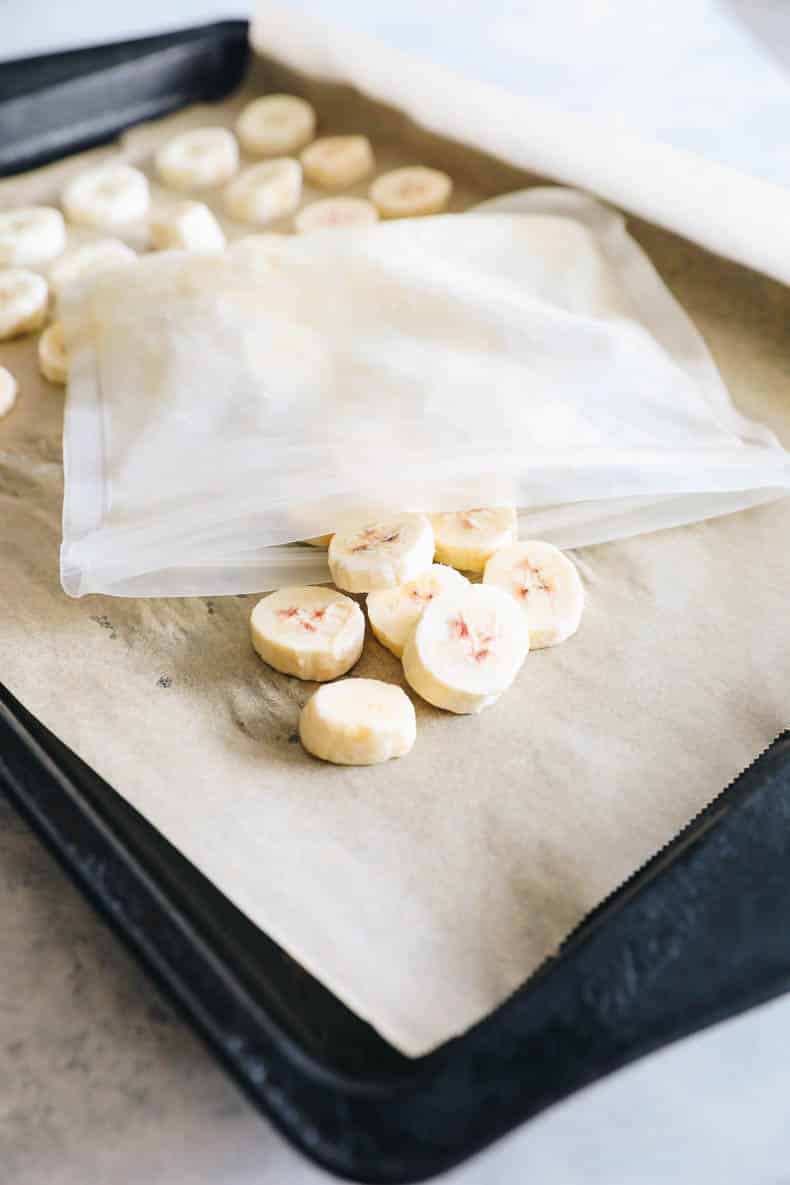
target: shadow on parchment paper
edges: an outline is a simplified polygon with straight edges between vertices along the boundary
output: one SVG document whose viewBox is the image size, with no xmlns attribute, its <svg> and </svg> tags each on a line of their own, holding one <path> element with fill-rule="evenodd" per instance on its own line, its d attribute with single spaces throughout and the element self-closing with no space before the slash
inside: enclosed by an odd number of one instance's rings
<svg viewBox="0 0 790 1185">
<path fill-rule="evenodd" d="M 790 73 L 790 4 L 785 0 L 718 0 L 720 7 L 727 16 L 734 18 L 745 27 L 754 40 L 765 50 L 786 70 Z"/>
<path fill-rule="evenodd" d="M 288 764 L 311 762 L 298 743 L 298 722 L 301 709 L 320 685 L 281 674 L 264 664 L 253 649 L 249 634 L 249 615 L 259 596 L 197 598 L 173 603 L 197 617 L 206 616 L 199 629 L 179 627 L 171 636 L 169 648 L 161 663 L 167 674 L 160 680 L 159 687 L 184 686 L 211 690 L 221 698 L 234 729 L 253 742 L 258 742 L 269 758 L 277 756 Z M 399 686 L 408 692 L 401 663 L 367 631 L 363 655 L 348 674 L 353 677 L 378 679 Z M 139 612 L 150 625 L 162 629 L 161 616 L 171 609 L 158 610 L 156 601 L 143 601 Z M 419 720 L 427 716 L 445 717 L 443 713 L 411 694 Z M 360 604 L 365 598 L 355 597 Z"/>
</svg>

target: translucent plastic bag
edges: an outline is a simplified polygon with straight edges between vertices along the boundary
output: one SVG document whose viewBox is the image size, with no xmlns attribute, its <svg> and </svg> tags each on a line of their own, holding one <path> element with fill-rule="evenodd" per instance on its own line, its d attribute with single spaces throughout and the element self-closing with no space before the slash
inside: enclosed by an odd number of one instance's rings
<svg viewBox="0 0 790 1185">
<path fill-rule="evenodd" d="M 736 412 L 703 342 L 616 214 L 576 191 L 542 188 L 487 203 L 474 212 L 259 243 L 240 243 L 211 256 L 170 253 L 145 258 L 121 277 L 105 273 L 68 296 L 63 318 L 71 362 L 65 429 L 63 587 L 72 595 L 97 592 L 144 596 L 239 593 L 328 578 L 324 554 L 292 543 L 394 510 L 435 510 L 511 502 L 519 506 L 523 535 L 539 535 L 565 546 L 588 544 L 714 516 L 770 500 L 790 490 L 790 458 L 769 432 Z"/>
</svg>

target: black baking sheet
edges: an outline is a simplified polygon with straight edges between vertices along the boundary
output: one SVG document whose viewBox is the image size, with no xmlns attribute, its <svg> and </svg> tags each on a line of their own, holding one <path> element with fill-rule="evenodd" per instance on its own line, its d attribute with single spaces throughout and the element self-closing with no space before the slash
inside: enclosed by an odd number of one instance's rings
<svg viewBox="0 0 790 1185">
<path fill-rule="evenodd" d="M 678 838 L 585 920 L 555 957 L 486 1020 L 423 1058 L 409 1059 L 395 1050 L 248 920 L 120 796 L 39 723 L 0 684 L 0 785 L 123 941 L 132 949 L 251 1098 L 306 1155 L 346 1179 L 391 1183 L 421 1180 L 457 1163 L 555 1101 L 653 1049 L 789 988 L 790 973 L 790 734 L 783 735 Z M 224 22 L 199 29 L 0 66 L 0 173 L 12 173 L 108 139 L 136 121 L 229 93 L 241 81 L 246 61 L 246 23 Z"/>
</svg>

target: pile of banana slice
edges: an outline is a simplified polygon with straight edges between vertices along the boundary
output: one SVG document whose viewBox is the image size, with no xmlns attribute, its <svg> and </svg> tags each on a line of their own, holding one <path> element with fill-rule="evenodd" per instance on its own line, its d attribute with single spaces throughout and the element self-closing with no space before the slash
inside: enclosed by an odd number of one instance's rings
<svg viewBox="0 0 790 1185">
<path fill-rule="evenodd" d="M 378 175 L 369 187 L 367 197 L 338 193 L 375 173 L 376 159 L 369 138 L 360 134 L 316 137 L 316 112 L 306 100 L 294 95 L 272 93 L 248 103 L 240 113 L 233 131 L 222 126 L 192 128 L 173 137 L 158 150 L 153 163 L 157 179 L 179 199 L 159 202 L 152 214 L 151 187 L 144 171 L 122 161 L 105 162 L 76 174 L 61 194 L 62 211 L 50 206 L 32 206 L 0 212 L 0 342 L 42 330 L 51 316 L 57 318 L 57 301 L 64 288 L 79 279 L 134 262 L 138 255 L 123 238 L 143 223 L 153 250 L 221 250 L 226 244 L 225 232 L 209 206 L 192 195 L 222 188 L 222 205 L 227 218 L 259 228 L 289 217 L 295 234 L 365 226 L 382 219 L 422 216 L 445 210 L 452 194 L 452 181 L 444 172 L 422 166 L 402 168 Z M 53 384 L 67 383 L 69 361 L 57 319 L 40 337 L 38 352 L 41 373 Z M 12 408 L 19 388 L 12 374 L 0 366 L 0 418 Z M 66 222 L 98 237 L 70 247 Z M 305 202 L 305 185 L 332 194 Z"/>
<path fill-rule="evenodd" d="M 558 644 L 577 632 L 584 606 L 584 590 L 576 567 L 559 549 L 543 541 L 517 542 L 517 515 L 511 507 L 473 509 L 431 516 L 409 513 L 333 535 L 328 542 L 328 563 L 336 591 L 322 587 L 284 588 L 258 601 L 251 616 L 252 644 L 261 658 L 278 672 L 325 683 L 310 697 L 301 714 L 299 732 L 304 748 L 313 755 L 336 764 L 368 765 L 408 754 L 417 737 L 414 704 L 400 687 L 361 677 L 329 683 L 348 673 L 362 654 L 366 625 L 360 605 L 346 593 L 366 594 L 367 620 L 376 639 L 402 661 L 406 682 L 424 701 L 453 714 L 476 714 L 497 701 L 515 679 L 529 651 Z M 482 583 L 472 583 L 459 569 L 482 576 Z"/>
<path fill-rule="evenodd" d="M 361 657 L 366 632 L 365 615 L 351 594 L 366 594 L 367 616 L 374 636 L 402 661 L 405 680 L 424 700 L 451 713 L 476 713 L 495 702 L 513 682 L 530 648 L 554 645 L 576 632 L 583 608 L 583 589 L 575 566 L 550 543 L 516 542 L 517 522 L 513 508 L 493 508 L 427 516 L 413 513 L 307 542 L 325 547 L 336 591 L 322 587 L 285 588 L 260 600 L 250 619 L 253 645 L 263 660 L 279 672 L 324 684 L 308 701 L 300 718 L 300 736 L 307 752 L 339 764 L 373 764 L 408 753 L 416 738 L 415 706 L 400 687 L 363 677 L 334 683 Z M 420 164 L 376 175 L 365 197 L 338 192 L 363 183 L 377 170 L 370 139 L 357 133 L 316 138 L 316 112 L 302 97 L 280 94 L 258 98 L 242 109 L 233 132 L 223 127 L 199 127 L 177 134 L 158 150 L 153 164 L 160 183 L 180 196 L 152 212 L 150 185 L 143 171 L 123 161 L 106 162 L 77 174 L 61 193 L 61 210 L 42 205 L 0 212 L 0 341 L 43 330 L 38 343 L 39 368 L 48 382 L 65 384 L 69 363 L 60 321 L 47 322 L 65 288 L 81 278 L 133 264 L 138 256 L 123 237 L 144 222 L 153 249 L 218 250 L 226 245 L 225 233 L 208 205 L 194 196 L 221 186 L 223 210 L 229 219 L 263 228 L 288 217 L 296 234 L 366 226 L 381 219 L 422 217 L 446 210 L 453 190 L 448 175 Z M 11 372 L 0 366 L 0 418 L 13 407 L 19 387 Z M 93 240 L 70 246 L 66 222 L 93 233 Z M 306 185 L 329 195 L 304 202 Z M 472 583 L 462 572 L 482 574 L 482 583 Z"/>
</svg>

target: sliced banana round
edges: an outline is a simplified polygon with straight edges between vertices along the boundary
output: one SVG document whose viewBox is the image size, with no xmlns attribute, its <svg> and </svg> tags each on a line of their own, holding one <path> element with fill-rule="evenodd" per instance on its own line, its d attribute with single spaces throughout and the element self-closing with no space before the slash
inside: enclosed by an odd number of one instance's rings
<svg viewBox="0 0 790 1185">
<path fill-rule="evenodd" d="M 436 560 L 464 571 L 482 572 L 489 558 L 497 551 L 515 541 L 518 527 L 516 510 L 511 507 L 475 508 L 463 511 L 437 514 L 431 516 L 436 546 Z"/>
<path fill-rule="evenodd" d="M 188 130 L 176 136 L 163 145 L 156 154 L 155 162 L 158 175 L 163 184 L 177 190 L 207 189 L 224 184 L 239 170 L 239 150 L 234 134 L 224 127 L 203 127 Z"/>
<path fill-rule="evenodd" d="M 316 140 L 301 152 L 301 160 L 306 180 L 312 185 L 321 189 L 337 189 L 352 185 L 370 173 L 375 166 L 375 159 L 370 141 L 364 135 L 339 135 Z"/>
<path fill-rule="evenodd" d="M 236 132 L 245 152 L 252 156 L 274 157 L 287 155 L 297 152 L 312 140 L 315 134 L 316 120 L 315 109 L 305 100 L 296 96 L 285 94 L 271 94 L 254 100 L 245 106 L 238 118 L 236 125 Z"/>
<path fill-rule="evenodd" d="M 302 194 L 302 170 L 298 161 L 292 158 L 284 157 L 263 162 L 245 169 L 225 190 L 224 201 L 226 212 L 234 219 L 262 225 L 293 213 L 300 203 Z"/>
<path fill-rule="evenodd" d="M 10 412 L 16 401 L 18 390 L 18 384 L 12 373 L 4 367 L 0 366 L 0 418 L 2 418 Z"/>
<path fill-rule="evenodd" d="M 329 534 L 311 538 L 303 541 L 308 545 L 313 547 L 327 549 L 332 539 L 332 534 Z"/>
<path fill-rule="evenodd" d="M 158 250 L 174 249 L 187 250 L 222 250 L 226 244 L 225 235 L 217 219 L 206 204 L 196 201 L 183 201 L 161 211 L 152 218 L 150 223 L 151 241 L 154 248 Z"/>
<path fill-rule="evenodd" d="M 147 216 L 150 199 L 149 184 L 144 174 L 132 166 L 119 162 L 110 162 L 87 170 L 77 175 L 65 188 L 61 201 L 67 218 L 71 223 L 97 228 L 115 228 L 139 221 Z"/>
<path fill-rule="evenodd" d="M 303 746 L 309 753 L 326 761 L 343 765 L 372 765 L 408 754 L 416 740 L 416 716 L 413 704 L 401 688 L 375 679 L 353 678 L 319 688 L 302 709 L 299 724 L 299 733 Z"/>
<path fill-rule="evenodd" d="M 578 630 L 584 607 L 584 589 L 576 567 L 558 548 L 544 541 L 525 541 L 503 548 L 487 562 L 483 584 L 501 587 L 513 596 L 522 609 L 529 628 L 531 649 L 537 649 L 557 644 L 572 636 Z"/>
<path fill-rule="evenodd" d="M 407 681 L 420 696 L 437 707 L 459 714 L 476 713 L 495 702 L 513 682 L 529 650 L 529 631 L 521 608 L 502 590 L 493 586 L 468 584 L 443 593 L 428 605 L 406 642 L 403 653 L 403 669 Z"/>
<path fill-rule="evenodd" d="M 340 588 L 352 592 L 366 592 L 378 589 L 393 588 L 418 578 L 432 565 L 434 550 L 433 534 L 429 520 L 425 515 L 411 513 L 349 531 L 340 531 L 333 536 L 329 546 L 328 561 L 333 581 Z"/>
<path fill-rule="evenodd" d="M 66 232 L 64 219 L 60 211 L 51 207 L 41 206 L 31 206 L 0 212 L 0 266 L 30 267 L 48 263 L 62 253 L 66 245 Z"/>
<path fill-rule="evenodd" d="M 48 300 L 48 284 L 39 274 L 23 269 L 9 269 L 0 271 L 0 341 L 38 330 L 43 324 L 47 316 Z"/>
<path fill-rule="evenodd" d="M 299 233 L 306 233 L 327 229 L 343 229 L 358 226 L 369 225 L 378 221 L 378 213 L 375 206 L 365 199 L 353 197 L 338 197 L 319 200 L 307 206 L 298 213 L 294 220 L 294 228 Z"/>
<path fill-rule="evenodd" d="M 137 260 L 137 254 L 133 249 L 119 239 L 107 238 L 83 244 L 66 251 L 52 267 L 49 273 L 49 283 L 55 295 L 59 296 L 66 287 L 77 281 L 113 268 L 127 265 Z"/>
<path fill-rule="evenodd" d="M 398 658 L 402 657 L 405 643 L 430 602 L 443 593 L 469 583 L 464 576 L 453 568 L 434 564 L 415 580 L 395 588 L 375 591 L 368 594 L 366 600 L 368 618 L 375 637 Z"/>
<path fill-rule="evenodd" d="M 39 367 L 42 374 L 49 382 L 61 385 L 66 384 L 68 377 L 68 357 L 61 322 L 55 322 L 46 329 L 40 336 L 38 344 L 38 355 Z"/>
<path fill-rule="evenodd" d="M 333 590 L 316 586 L 283 588 L 265 597 L 256 604 L 251 617 L 251 633 L 253 646 L 262 659 L 279 672 L 307 680 L 327 681 L 343 675 L 358 661 L 363 648 L 365 628 L 364 615 L 355 601 Z"/>
<path fill-rule="evenodd" d="M 453 184 L 450 176 L 438 170 L 422 166 L 399 168 L 381 175 L 370 185 L 369 196 L 376 206 L 382 218 L 388 219 L 425 216 L 439 213 L 446 209 L 451 196 Z"/>
</svg>

